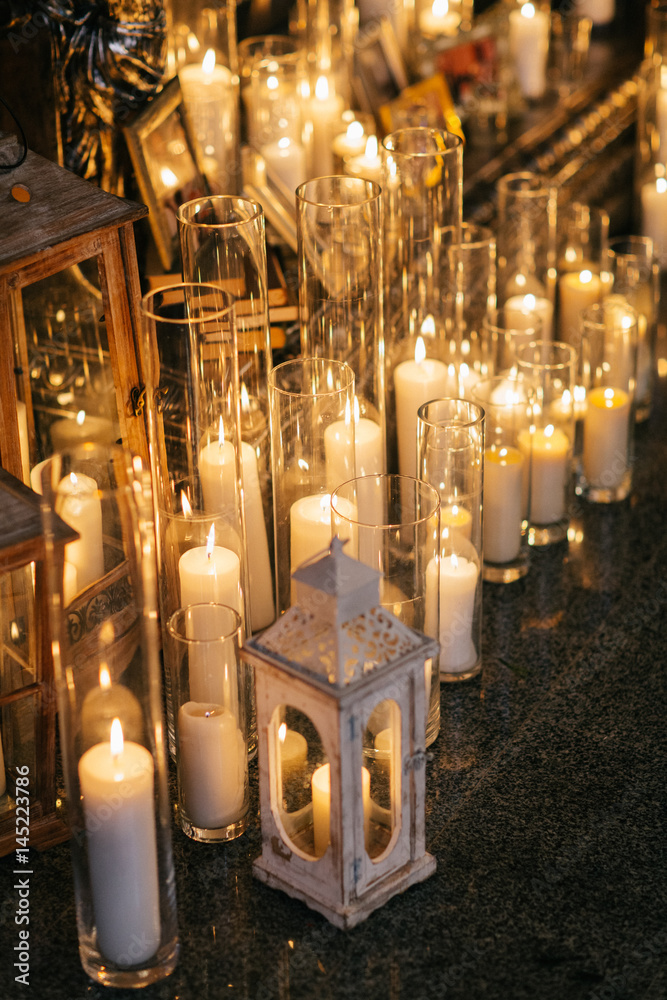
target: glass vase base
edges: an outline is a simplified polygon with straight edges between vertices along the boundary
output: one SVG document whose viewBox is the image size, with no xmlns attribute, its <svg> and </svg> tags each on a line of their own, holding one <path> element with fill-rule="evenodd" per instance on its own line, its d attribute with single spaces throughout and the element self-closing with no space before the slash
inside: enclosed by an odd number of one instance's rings
<svg viewBox="0 0 667 1000">
<path fill-rule="evenodd" d="M 190 839 L 204 843 L 226 842 L 237 838 L 243 834 L 247 826 L 247 813 L 234 822 L 218 828 L 208 828 L 196 826 L 183 811 L 179 809 L 179 823 L 182 830 Z"/>
<path fill-rule="evenodd" d="M 482 577 L 484 581 L 495 583 L 511 583 L 524 577 L 528 572 L 530 563 L 528 553 L 523 552 L 514 560 L 507 563 L 492 563 L 484 562 L 482 573 Z"/>
<path fill-rule="evenodd" d="M 527 540 L 529 545 L 536 547 L 551 545 L 562 541 L 567 538 L 567 534 L 569 523 L 568 519 L 563 519 L 546 525 L 536 525 L 530 524 L 527 531 Z"/>
<path fill-rule="evenodd" d="M 178 961 L 180 946 L 177 938 L 160 949 L 152 965 L 133 968 L 119 968 L 105 961 L 97 950 L 82 943 L 79 950 L 83 969 L 92 979 L 104 986 L 126 989 L 140 989 L 155 983 L 169 976 L 174 970 Z"/>
<path fill-rule="evenodd" d="M 481 660 L 470 667 L 459 670 L 454 670 L 440 667 L 440 681 L 446 683 L 450 683 L 468 680 L 476 676 L 481 672 L 482 666 Z"/>
<path fill-rule="evenodd" d="M 630 495 L 632 488 L 632 474 L 629 468 L 619 483 L 614 486 L 605 487 L 591 484 L 582 476 L 575 488 L 575 492 L 584 499 L 593 503 L 608 504 L 623 501 Z"/>
</svg>

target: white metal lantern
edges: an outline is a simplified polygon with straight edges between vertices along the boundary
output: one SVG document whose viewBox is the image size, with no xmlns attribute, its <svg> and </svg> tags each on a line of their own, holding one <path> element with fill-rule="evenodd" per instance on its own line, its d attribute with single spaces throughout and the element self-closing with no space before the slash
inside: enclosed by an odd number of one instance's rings
<svg viewBox="0 0 667 1000">
<path fill-rule="evenodd" d="M 395 894 L 433 874 L 437 862 L 425 849 L 425 662 L 438 653 L 438 642 L 409 628 L 379 605 L 379 573 L 342 553 L 343 543 L 335 537 L 328 552 L 293 573 L 296 600 L 275 625 L 244 643 L 243 656 L 255 667 L 262 839 L 262 855 L 254 862 L 255 877 L 303 901 L 341 928 L 353 927 Z"/>
</svg>

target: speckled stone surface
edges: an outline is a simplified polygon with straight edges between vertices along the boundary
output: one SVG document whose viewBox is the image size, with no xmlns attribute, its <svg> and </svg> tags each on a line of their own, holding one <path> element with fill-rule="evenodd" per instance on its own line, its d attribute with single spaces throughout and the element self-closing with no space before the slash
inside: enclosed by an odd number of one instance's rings
<svg viewBox="0 0 667 1000">
<path fill-rule="evenodd" d="M 181 957 L 173 975 L 139 994 L 150 1000 L 429 1000 L 446 997 L 539 1000 L 662 1000 L 667 996 L 667 885 L 665 832 L 667 599 L 667 379 L 661 379 L 651 419 L 637 430 L 634 493 L 626 502 L 608 506 L 573 505 L 570 541 L 533 555 L 528 577 L 509 586 L 484 584 L 484 670 L 478 679 L 441 689 L 442 726 L 427 773 L 427 848 L 438 860 L 435 876 L 391 901 L 352 932 L 341 932 L 303 905 L 253 879 L 251 865 L 260 850 L 255 764 L 252 768 L 253 812 L 247 833 L 227 846 L 195 845 L 174 826 L 173 839 L 178 891 Z M 130 1000 L 135 991 L 109 990 L 91 982 L 79 963 L 69 846 L 63 845 L 33 856 L 30 904 L 30 987 L 13 982 L 12 950 L 17 941 L 11 856 L 1 860 L 0 998 L 29 997 L 45 1000 Z"/>
</svg>

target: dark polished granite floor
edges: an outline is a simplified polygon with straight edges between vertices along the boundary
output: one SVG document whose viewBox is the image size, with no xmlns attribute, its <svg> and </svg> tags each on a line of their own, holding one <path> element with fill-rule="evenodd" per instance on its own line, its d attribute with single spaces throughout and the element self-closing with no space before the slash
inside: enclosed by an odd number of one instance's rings
<svg viewBox="0 0 667 1000">
<path fill-rule="evenodd" d="M 661 378 L 651 419 L 637 430 L 634 493 L 628 501 L 607 507 L 582 503 L 572 508 L 570 542 L 534 554 L 526 579 L 508 586 L 484 584 L 484 670 L 475 681 L 442 687 L 442 726 L 427 773 L 427 848 L 438 859 L 436 875 L 388 903 L 352 932 L 336 931 L 323 917 L 253 879 L 250 865 L 260 851 L 255 763 L 252 767 L 253 810 L 248 832 L 227 846 L 197 845 L 173 828 L 182 954 L 174 975 L 142 992 L 148 1000 L 314 1000 L 428 1000 L 446 997 L 558 1000 L 664 1000 L 667 995 L 667 842 L 665 833 L 667 592 L 667 378 Z M 1 860 L 0 998 L 29 996 L 45 1000 L 97 1000 L 110 994 L 126 1000 L 134 991 L 111 991 L 90 982 L 79 963 L 69 848 L 66 844 L 33 856 L 30 904 L 30 987 L 14 983 L 11 955 L 17 938 L 11 857 Z"/>
</svg>

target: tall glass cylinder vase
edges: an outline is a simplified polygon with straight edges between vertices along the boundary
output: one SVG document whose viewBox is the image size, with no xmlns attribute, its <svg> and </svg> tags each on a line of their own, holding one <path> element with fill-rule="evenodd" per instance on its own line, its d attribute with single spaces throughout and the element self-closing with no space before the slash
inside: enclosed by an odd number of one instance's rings
<svg viewBox="0 0 667 1000">
<path fill-rule="evenodd" d="M 418 422 L 418 463 L 420 479 L 432 485 L 440 496 L 440 555 L 439 578 L 440 603 L 439 628 L 441 679 L 448 681 L 463 680 L 475 676 L 481 670 L 482 624 L 482 495 L 484 448 L 484 411 L 480 406 L 462 399 L 438 399 L 420 406 Z"/>
<path fill-rule="evenodd" d="M 202 153 L 208 179 L 215 192 L 233 194 L 241 191 L 240 153 L 240 109 L 236 19 L 236 0 L 225 0 L 214 5 L 199 0 L 171 0 L 171 60 L 178 75 L 184 102 L 192 123 L 194 133 Z"/>
<path fill-rule="evenodd" d="M 70 823 L 80 957 L 85 971 L 99 984 L 123 988 L 147 986 L 172 972 L 179 952 L 160 672 L 154 533 L 149 477 L 142 474 L 140 462 L 120 448 L 87 443 L 52 456 L 42 467 L 43 516 L 51 599 L 49 613 L 58 701 L 60 734 Z M 56 518 L 62 518 L 77 530 L 80 538 L 65 547 L 65 562 L 78 581 L 66 603 L 62 589 L 63 564 L 51 542 Z"/>
<path fill-rule="evenodd" d="M 191 604 L 213 602 L 231 605 L 241 616 L 245 630 L 249 616 L 244 512 L 241 500 L 242 479 L 237 357 L 234 341 L 234 312 L 231 297 L 216 285 L 189 283 L 147 293 L 142 301 L 144 366 L 146 378 L 147 408 L 157 526 L 160 611 L 163 632 L 175 609 Z M 170 748 L 175 751 L 173 704 L 170 696 L 173 668 L 165 641 L 165 660 Z M 264 556 L 260 592 L 272 599 L 271 572 L 267 543 L 263 545 Z M 245 509 L 262 510 L 258 480 L 254 481 L 254 497 L 246 496 Z M 262 546 L 262 517 L 254 525 L 256 548 Z M 252 493 L 249 477 L 246 493 Z"/>
<path fill-rule="evenodd" d="M 296 568 L 327 549 L 331 540 L 331 493 L 339 484 L 353 478 L 355 469 L 354 372 L 345 362 L 323 358 L 301 358 L 279 364 L 269 374 L 269 394 L 271 417 L 276 589 L 279 614 L 288 609 L 293 601 L 291 575 Z"/>
<path fill-rule="evenodd" d="M 649 237 L 632 235 L 613 239 L 606 248 L 605 267 L 614 294 L 620 294 L 637 312 L 638 328 L 637 373 L 635 416 L 636 421 L 645 421 L 650 414 L 656 371 L 655 351 L 660 301 L 660 273 L 659 264 L 654 252 L 653 242 Z"/>
<path fill-rule="evenodd" d="M 606 209 L 577 202 L 572 202 L 558 207 L 558 275 L 556 313 L 556 327 L 558 339 L 568 343 L 577 336 L 581 310 L 601 299 L 611 291 L 612 282 L 606 258 L 609 236 L 609 216 Z"/>
<path fill-rule="evenodd" d="M 437 491 L 429 484 L 414 478 L 388 474 L 356 478 L 337 487 L 331 497 L 331 528 L 334 534 L 347 541 L 345 553 L 381 572 L 380 603 L 407 625 L 435 637 L 439 636 L 440 592 L 437 583 L 439 572 L 439 500 Z M 439 672 L 437 663 L 428 660 L 425 666 L 426 700 L 427 707 L 426 746 L 430 745 L 438 735 L 440 723 Z M 382 731 L 387 723 L 377 719 L 377 727 L 369 725 L 370 730 Z"/>
<path fill-rule="evenodd" d="M 421 127 L 397 130 L 384 138 L 382 152 L 382 183 L 384 210 L 385 337 L 386 347 L 388 467 L 410 476 L 416 475 L 416 412 L 420 404 L 434 397 L 456 394 L 456 389 L 449 386 L 449 342 L 447 332 L 447 307 L 442 283 L 447 261 L 442 232 L 454 230 L 454 238 L 460 231 L 462 216 L 462 141 L 458 136 L 439 129 Z M 422 365 L 415 370 L 403 369 L 399 381 L 402 385 L 406 374 L 419 390 L 409 404 L 407 417 L 400 410 L 404 397 L 396 382 L 395 369 L 404 363 Z M 409 420 L 410 456 L 401 460 L 397 429 L 406 426 Z"/>
<path fill-rule="evenodd" d="M 188 202 L 179 208 L 178 223 L 185 281 L 217 284 L 234 297 L 235 347 L 240 411 L 241 465 L 244 485 L 243 500 L 246 523 L 252 526 L 253 540 L 246 553 L 249 577 L 249 630 L 256 631 L 270 625 L 275 618 L 275 602 L 270 582 L 273 577 L 273 520 L 268 388 L 268 373 L 272 366 L 270 337 L 265 222 L 262 207 L 251 199 L 217 196 Z"/>
<path fill-rule="evenodd" d="M 497 231 L 498 273 L 498 305 L 522 306 L 527 296 L 531 296 L 531 308 L 541 316 L 546 337 L 550 328 L 555 296 L 556 260 L 557 191 L 544 176 L 527 171 L 504 175 L 497 183 L 498 205 Z"/>
<path fill-rule="evenodd" d="M 355 379 L 355 476 L 383 473 L 386 468 L 384 350 L 382 303 L 382 243 L 380 185 L 359 178 L 335 176 L 311 180 L 297 189 L 297 218 L 301 344 L 302 356 L 328 358 L 344 362 L 353 370 Z"/>
<path fill-rule="evenodd" d="M 653 0 L 645 5 L 646 17 L 645 56 L 637 74 L 637 119 L 635 147 L 634 182 L 636 231 L 654 240 L 656 256 L 662 269 L 667 266 L 667 226 L 665 219 L 667 195 L 667 6 L 662 0 Z"/>
</svg>

